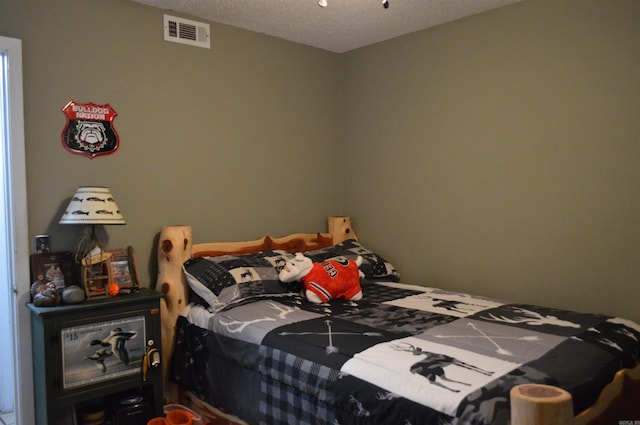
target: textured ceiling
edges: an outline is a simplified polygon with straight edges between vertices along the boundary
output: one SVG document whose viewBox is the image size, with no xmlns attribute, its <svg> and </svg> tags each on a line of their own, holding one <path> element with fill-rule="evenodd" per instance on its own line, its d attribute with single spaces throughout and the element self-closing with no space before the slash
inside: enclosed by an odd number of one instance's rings
<svg viewBox="0 0 640 425">
<path fill-rule="evenodd" d="M 317 0 L 131 0 L 188 16 L 254 31 L 298 43 L 340 53 L 368 45 L 517 2 L 522 0 L 388 0 L 388 8 L 383 7 L 383 0 L 327 0 L 328 6 L 320 7 Z M 212 39 L 215 40 L 215 34 L 212 30 Z"/>
</svg>

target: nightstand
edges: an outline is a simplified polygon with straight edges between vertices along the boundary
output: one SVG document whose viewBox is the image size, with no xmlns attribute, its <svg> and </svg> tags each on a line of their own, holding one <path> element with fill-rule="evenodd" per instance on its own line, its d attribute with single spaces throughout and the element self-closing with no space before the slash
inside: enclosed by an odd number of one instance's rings
<svg viewBox="0 0 640 425">
<path fill-rule="evenodd" d="M 79 304 L 50 307 L 39 307 L 29 304 L 32 321 L 32 343 L 36 424 L 63 425 L 81 424 L 80 413 L 90 408 L 99 410 L 102 405 L 108 419 L 116 416 L 123 400 L 138 399 L 145 415 L 162 416 L 162 370 L 157 365 L 161 348 L 160 303 L 161 293 L 148 289 L 142 289 L 135 294 L 110 297 L 93 298 Z"/>
</svg>

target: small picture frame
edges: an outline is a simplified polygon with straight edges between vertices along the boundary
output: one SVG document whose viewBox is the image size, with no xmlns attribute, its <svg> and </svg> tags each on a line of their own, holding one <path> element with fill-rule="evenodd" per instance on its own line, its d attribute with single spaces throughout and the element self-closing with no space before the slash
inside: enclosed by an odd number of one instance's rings
<svg viewBox="0 0 640 425">
<path fill-rule="evenodd" d="M 83 280 L 85 291 L 87 298 L 106 296 L 108 284 L 111 279 L 110 270 L 110 257 L 98 255 L 98 258 L 83 264 Z"/>
<path fill-rule="evenodd" d="M 43 235 L 36 235 L 35 238 L 35 252 L 36 254 L 41 253 L 48 253 L 51 251 L 50 246 L 50 237 L 51 236 L 42 234 Z"/>
<path fill-rule="evenodd" d="M 68 285 L 76 283 L 77 276 L 76 273 L 76 264 L 74 260 L 73 253 L 69 252 L 57 253 L 48 253 L 38 253 L 30 255 L 31 283 L 39 282 L 44 283 L 53 282 L 58 289 L 63 288 Z"/>
<path fill-rule="evenodd" d="M 111 283 L 117 284 L 120 288 L 120 293 L 126 293 L 138 290 L 137 267 L 134 249 L 131 245 L 125 248 L 110 251 Z"/>
</svg>

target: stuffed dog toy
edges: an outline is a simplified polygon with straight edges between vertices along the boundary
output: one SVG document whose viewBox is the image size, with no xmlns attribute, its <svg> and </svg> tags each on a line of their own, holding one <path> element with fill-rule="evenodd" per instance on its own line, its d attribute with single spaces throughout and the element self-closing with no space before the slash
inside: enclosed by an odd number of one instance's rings
<svg viewBox="0 0 640 425">
<path fill-rule="evenodd" d="M 360 272 L 358 268 L 362 263 L 362 257 L 358 256 L 356 261 L 345 259 L 332 259 L 315 263 L 309 258 L 300 253 L 296 253 L 295 257 L 287 262 L 283 269 L 279 273 L 279 279 L 283 282 L 301 281 L 303 285 L 303 295 L 312 303 L 326 303 L 333 299 L 342 298 L 350 300 L 359 300 L 363 297 L 360 285 Z"/>
</svg>

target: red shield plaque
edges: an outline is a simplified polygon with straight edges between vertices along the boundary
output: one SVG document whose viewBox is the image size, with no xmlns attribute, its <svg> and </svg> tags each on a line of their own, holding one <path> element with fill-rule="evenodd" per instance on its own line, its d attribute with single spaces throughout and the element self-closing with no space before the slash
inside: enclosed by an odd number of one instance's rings
<svg viewBox="0 0 640 425">
<path fill-rule="evenodd" d="M 119 137 L 113 125 L 113 121 L 117 114 L 109 104 L 97 105 L 93 103 L 78 103 L 70 100 L 62 109 L 67 119 L 61 138 L 63 146 L 69 151 L 73 153 L 86 156 L 92 159 L 98 156 L 112 154 L 119 148 Z"/>
</svg>

